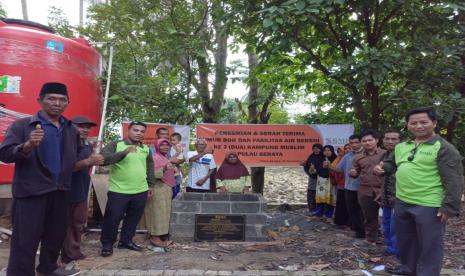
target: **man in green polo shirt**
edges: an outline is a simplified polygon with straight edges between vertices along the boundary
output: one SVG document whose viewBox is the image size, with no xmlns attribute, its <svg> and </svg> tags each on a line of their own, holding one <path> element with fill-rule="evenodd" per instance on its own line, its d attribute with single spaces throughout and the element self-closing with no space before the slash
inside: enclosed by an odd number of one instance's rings
<svg viewBox="0 0 465 276">
<path fill-rule="evenodd" d="M 132 122 L 129 126 L 127 139 L 117 142 L 113 142 L 107 145 L 102 151 L 105 161 L 105 165 L 111 165 L 110 172 L 108 199 L 105 211 L 104 220 L 102 228 L 101 239 L 102 247 L 101 254 L 104 258 L 113 255 L 113 245 L 116 241 L 119 224 L 123 218 L 123 222 L 118 247 L 137 251 L 141 251 L 143 249 L 132 241 L 134 237 L 137 225 L 143 214 L 147 198 L 152 196 L 152 187 L 155 183 L 154 166 L 152 155 L 148 146 L 141 143 L 147 127 L 144 123 L 138 122 Z"/>
<path fill-rule="evenodd" d="M 395 228 L 402 267 L 396 268 L 385 268 L 388 273 L 399 275 L 439 276 L 441 271 L 443 255 L 443 242 L 446 221 L 451 217 L 458 216 L 461 209 L 461 198 L 464 183 L 463 174 L 462 157 L 455 147 L 436 134 L 437 118 L 434 108 L 418 108 L 409 111 L 406 115 L 407 128 L 413 135 L 413 139 L 397 145 L 393 155 L 382 164 L 384 168 L 378 168 L 390 173 L 396 170 L 396 181 Z"/>
</svg>

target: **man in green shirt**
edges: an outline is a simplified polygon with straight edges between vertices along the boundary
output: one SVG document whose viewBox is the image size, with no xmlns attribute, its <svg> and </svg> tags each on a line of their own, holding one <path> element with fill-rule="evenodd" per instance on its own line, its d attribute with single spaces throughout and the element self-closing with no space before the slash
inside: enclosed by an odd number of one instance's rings
<svg viewBox="0 0 465 276">
<path fill-rule="evenodd" d="M 141 142 L 144 136 L 147 127 L 144 123 L 138 122 L 132 122 L 129 126 L 127 139 L 117 142 L 113 142 L 107 145 L 102 151 L 105 161 L 105 165 L 111 165 L 110 173 L 108 199 L 105 211 L 104 220 L 102 228 L 101 239 L 102 247 L 101 254 L 104 258 L 113 255 L 113 245 L 116 241 L 119 224 L 123 218 L 123 222 L 118 247 L 137 251 L 141 251 L 143 248 L 139 246 L 132 241 L 136 230 L 137 225 L 143 214 L 147 198 L 152 196 L 152 188 L 155 183 L 154 166 L 152 154 L 149 148 Z"/>
<path fill-rule="evenodd" d="M 395 228 L 402 267 L 396 268 L 385 268 L 388 273 L 400 275 L 439 276 L 441 271 L 443 255 L 443 242 L 446 221 L 451 217 L 458 216 L 461 209 L 461 198 L 464 183 L 463 174 L 462 157 L 455 147 L 436 134 L 437 118 L 434 108 L 418 108 L 409 111 L 406 115 L 407 129 L 414 135 L 413 139 L 397 145 L 391 158 L 385 161 L 382 168 L 377 167 L 387 173 L 391 173 L 396 169 L 396 179 Z"/>
</svg>

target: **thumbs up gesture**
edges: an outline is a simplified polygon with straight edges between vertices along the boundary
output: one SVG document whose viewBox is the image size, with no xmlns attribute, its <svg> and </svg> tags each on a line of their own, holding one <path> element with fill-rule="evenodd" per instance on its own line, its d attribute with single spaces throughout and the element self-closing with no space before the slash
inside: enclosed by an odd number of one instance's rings
<svg viewBox="0 0 465 276">
<path fill-rule="evenodd" d="M 385 173 L 384 168 L 383 170 L 384 162 L 382 161 L 374 167 L 373 172 L 374 174 L 379 176 Z"/>
<path fill-rule="evenodd" d="M 37 124 L 35 127 L 35 129 L 30 133 L 30 137 L 28 142 L 30 142 L 32 146 L 36 147 L 39 146 L 39 145 L 43 139 L 44 135 L 45 134 L 43 129 L 42 128 L 41 124 Z"/>
<path fill-rule="evenodd" d="M 349 174 L 349 176 L 353 177 L 357 177 L 358 175 L 358 173 L 356 169 L 355 168 L 351 168 L 353 169 L 350 169 Z"/>
<path fill-rule="evenodd" d="M 315 167 L 313 163 L 310 164 L 309 173 L 311 174 L 315 174 L 316 172 L 316 171 Z"/>
<path fill-rule="evenodd" d="M 325 161 L 323 161 L 323 164 L 322 164 L 324 168 L 328 168 L 330 164 L 330 162 L 328 158 L 326 157 L 325 156 Z"/>
</svg>

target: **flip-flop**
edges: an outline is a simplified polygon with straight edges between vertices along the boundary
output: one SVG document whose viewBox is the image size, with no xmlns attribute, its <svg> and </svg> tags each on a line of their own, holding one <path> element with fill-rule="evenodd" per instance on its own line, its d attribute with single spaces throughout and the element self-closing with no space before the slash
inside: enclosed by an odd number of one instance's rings
<svg viewBox="0 0 465 276">
<path fill-rule="evenodd" d="M 174 242 L 170 240 L 166 240 L 165 243 L 166 243 L 166 247 L 174 246 Z"/>
<path fill-rule="evenodd" d="M 167 247 L 167 243 L 163 241 L 155 242 L 151 240 L 149 240 L 151 245 L 152 245 L 156 247 L 161 247 L 163 248 Z"/>
</svg>

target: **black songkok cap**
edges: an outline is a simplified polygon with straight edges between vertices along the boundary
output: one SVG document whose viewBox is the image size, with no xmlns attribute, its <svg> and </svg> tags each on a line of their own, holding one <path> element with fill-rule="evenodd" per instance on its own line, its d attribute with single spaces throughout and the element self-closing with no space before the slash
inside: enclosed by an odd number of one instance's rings
<svg viewBox="0 0 465 276">
<path fill-rule="evenodd" d="M 45 83 L 42 87 L 40 92 L 40 96 L 44 96 L 46 94 L 57 94 L 64 95 L 68 97 L 68 93 L 66 85 L 65 85 L 61 83 L 49 82 L 50 83 Z"/>
<path fill-rule="evenodd" d="M 97 124 L 89 120 L 87 117 L 79 116 L 80 117 L 75 117 L 72 119 L 70 120 L 75 124 L 79 124 L 77 125 L 83 124 L 81 125 L 97 126 Z"/>
</svg>

